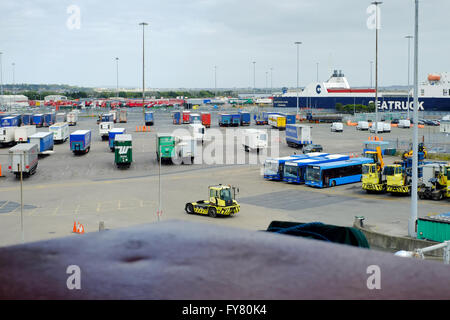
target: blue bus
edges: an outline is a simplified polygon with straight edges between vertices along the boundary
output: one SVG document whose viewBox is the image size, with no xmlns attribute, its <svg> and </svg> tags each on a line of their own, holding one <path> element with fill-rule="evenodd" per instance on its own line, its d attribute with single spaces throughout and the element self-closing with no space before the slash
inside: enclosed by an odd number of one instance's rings
<svg viewBox="0 0 450 320">
<path fill-rule="evenodd" d="M 307 154 L 295 155 L 285 157 L 275 158 L 270 158 L 265 160 L 264 167 L 264 179 L 271 180 L 279 181 L 283 180 L 284 164 L 287 162 L 315 157 L 329 155 L 326 153 L 311 153 Z"/>
<path fill-rule="evenodd" d="M 301 184 L 305 183 L 306 177 L 306 169 L 308 165 L 313 165 L 317 164 L 328 163 L 346 160 L 350 159 L 349 155 L 331 154 L 331 155 L 315 157 L 287 162 L 285 162 L 284 166 L 283 181 L 290 183 Z"/>
<path fill-rule="evenodd" d="M 306 170 L 306 180 L 305 184 L 314 187 L 322 188 L 351 183 L 360 182 L 362 178 L 362 165 L 368 163 L 373 163 L 373 159 L 367 158 L 354 158 L 349 160 L 327 163 L 313 165 L 309 165 Z"/>
</svg>

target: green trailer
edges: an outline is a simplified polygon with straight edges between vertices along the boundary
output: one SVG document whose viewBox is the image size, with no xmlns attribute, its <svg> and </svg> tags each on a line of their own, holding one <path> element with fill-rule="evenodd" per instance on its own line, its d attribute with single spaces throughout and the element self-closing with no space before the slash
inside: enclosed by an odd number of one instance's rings
<svg viewBox="0 0 450 320">
<path fill-rule="evenodd" d="M 417 237 L 420 239 L 425 239 L 440 242 L 450 240 L 450 212 L 446 213 L 418 218 L 417 223 Z"/>
<path fill-rule="evenodd" d="M 157 133 L 156 146 L 156 152 L 158 162 L 160 159 L 160 153 L 161 155 L 161 160 L 168 160 L 173 158 L 171 157 L 175 157 L 175 150 L 176 138 L 172 134 L 160 133 L 158 135 Z"/>
<path fill-rule="evenodd" d="M 115 164 L 120 168 L 122 167 L 129 168 L 133 160 L 132 157 L 132 136 L 129 134 L 121 134 L 116 136 L 114 141 L 115 159 Z"/>
</svg>

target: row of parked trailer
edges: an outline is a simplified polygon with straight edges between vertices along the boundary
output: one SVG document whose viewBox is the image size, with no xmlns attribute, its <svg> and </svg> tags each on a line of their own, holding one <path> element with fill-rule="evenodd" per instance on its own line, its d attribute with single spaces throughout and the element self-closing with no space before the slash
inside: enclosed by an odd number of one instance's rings
<svg viewBox="0 0 450 320">
<path fill-rule="evenodd" d="M 16 127 L 24 125 L 34 125 L 37 127 L 48 127 L 56 123 L 66 122 L 70 125 L 76 125 L 78 120 L 78 113 L 73 111 L 68 113 L 57 113 L 53 112 L 32 114 L 31 113 L 17 114 L 5 114 L 7 113 L 0 114 L 0 127 Z"/>
<path fill-rule="evenodd" d="M 347 155 L 332 154 L 324 153 L 310 153 L 302 155 L 294 155 L 286 157 L 265 159 L 264 168 L 264 179 L 275 181 L 284 181 L 288 183 L 303 184 L 313 187 L 322 188 L 351 183 L 360 182 L 362 178 L 362 165 L 368 163 L 373 163 L 373 159 L 367 158 L 351 158 Z"/>
</svg>

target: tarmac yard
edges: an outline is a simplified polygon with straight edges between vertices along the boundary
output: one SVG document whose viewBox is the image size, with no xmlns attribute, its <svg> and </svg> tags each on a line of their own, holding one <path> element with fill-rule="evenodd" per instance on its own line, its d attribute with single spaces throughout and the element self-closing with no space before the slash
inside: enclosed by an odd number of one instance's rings
<svg viewBox="0 0 450 320">
<path fill-rule="evenodd" d="M 246 158 L 242 146 L 236 145 L 232 156 L 222 163 L 182 165 L 163 164 L 161 168 L 161 202 L 162 212 L 159 221 L 175 219 L 211 223 L 253 230 L 265 230 L 272 220 L 285 220 L 301 222 L 320 222 L 351 227 L 355 216 L 364 216 L 368 225 L 374 226 L 375 230 L 393 235 L 406 235 L 410 209 L 410 198 L 367 194 L 361 188 L 361 184 L 357 183 L 325 189 L 316 189 L 305 186 L 263 180 L 261 168 L 265 154 L 260 154 L 259 163 L 253 162 L 248 158 L 243 162 L 236 161 L 240 156 Z M 130 169 L 118 169 L 114 164 L 114 154 L 109 150 L 108 142 L 101 140 L 95 118 L 80 117 L 76 127 L 70 127 L 71 132 L 80 129 L 92 129 L 92 142 L 90 151 L 87 155 L 76 156 L 70 151 L 68 142 L 55 146 L 53 154 L 40 158 L 36 174 L 23 181 L 23 225 L 25 242 L 34 241 L 71 235 L 74 221 L 82 223 L 86 232 L 98 232 L 100 220 L 104 222 L 107 230 L 158 221 L 159 195 L 159 167 L 156 158 L 156 132 L 168 132 L 188 126 L 186 125 L 173 126 L 169 112 L 155 112 L 155 123 L 150 132 L 135 132 L 136 126 L 142 125 L 142 110 L 129 110 L 128 123 L 116 123 L 114 127 L 124 127 L 133 137 L 133 163 Z M 0 158 L 4 177 L 0 177 L 0 247 L 22 243 L 20 196 L 20 181 L 6 171 L 8 160 L 6 155 L 8 148 L 2 148 Z M 240 189 L 237 199 L 241 206 L 241 211 L 233 217 L 212 217 L 186 214 L 184 207 L 187 202 L 208 199 L 208 186 L 220 183 L 236 186 Z M 313 143 L 321 144 L 327 153 L 362 153 L 362 144 L 371 133 L 356 131 L 354 127 L 344 126 L 344 133 L 330 132 L 330 124 L 312 124 Z M 419 200 L 419 216 L 450 211 L 450 201 Z M 284 131 L 276 132 L 280 134 L 272 142 L 270 152 L 278 152 L 280 157 L 302 151 L 287 147 Z M 381 135 L 385 140 L 408 139 L 412 130 L 392 128 L 392 132 Z M 225 132 L 227 128 L 218 128 L 217 114 L 213 113 L 211 130 Z M 219 160 L 221 153 L 226 155 L 232 142 L 226 141 L 222 151 L 214 153 Z M 385 162 L 392 162 L 394 158 L 386 156 Z M 259 126 L 256 128 L 269 130 L 269 126 Z M 212 142 L 206 142 L 204 148 L 208 148 Z M 46 127 L 37 131 L 48 131 Z"/>
</svg>

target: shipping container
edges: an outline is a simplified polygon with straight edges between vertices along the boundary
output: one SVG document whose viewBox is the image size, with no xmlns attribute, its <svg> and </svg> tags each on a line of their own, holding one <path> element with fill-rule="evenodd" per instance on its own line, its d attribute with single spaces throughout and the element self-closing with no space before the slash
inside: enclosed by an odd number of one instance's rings
<svg viewBox="0 0 450 320">
<path fill-rule="evenodd" d="M 20 143 L 27 143 L 28 141 L 29 136 L 30 136 L 36 133 L 36 126 L 34 125 L 24 125 L 26 126 L 19 127 L 16 129 L 14 134 L 15 138 L 15 142 Z"/>
<path fill-rule="evenodd" d="M 24 144 L 19 144 L 9 149 L 9 164 L 8 168 L 9 172 L 14 173 L 18 179 L 22 171 L 22 177 L 27 177 L 35 173 L 37 168 L 38 162 L 38 146 L 33 143 L 22 143 Z"/>
<path fill-rule="evenodd" d="M 73 152 L 75 154 L 79 154 L 88 153 L 90 149 L 91 139 L 91 131 L 89 130 L 78 130 L 70 134 L 70 148 Z"/>
<path fill-rule="evenodd" d="M 51 132 L 38 132 L 28 137 L 28 142 L 31 143 L 37 144 L 38 148 L 38 153 L 41 154 L 47 153 L 52 150 L 53 150 L 54 143 L 53 138 L 53 133 Z"/>
</svg>

